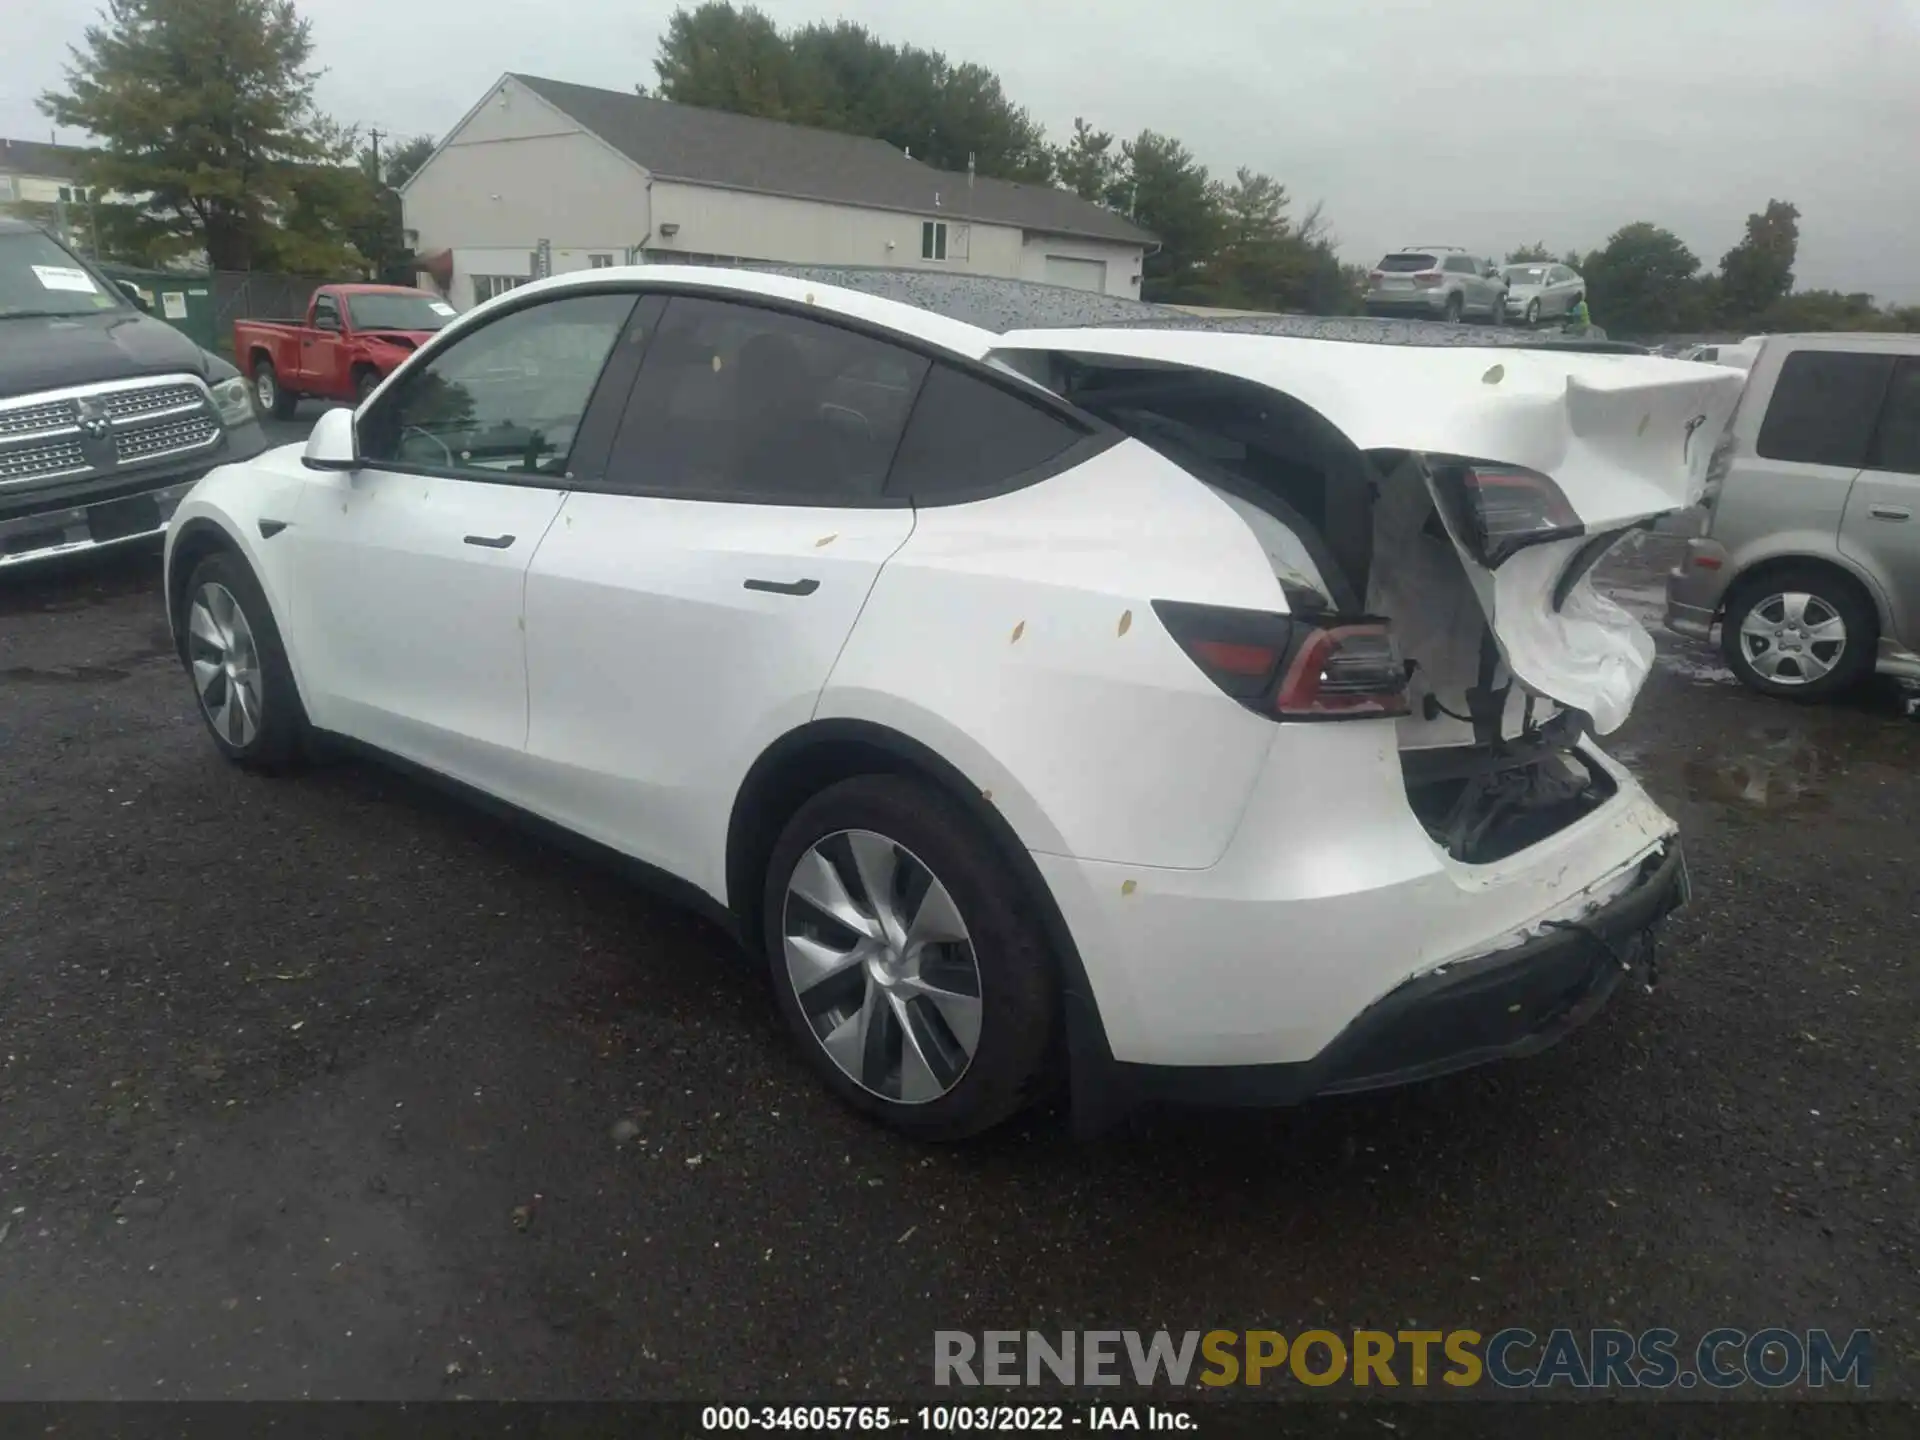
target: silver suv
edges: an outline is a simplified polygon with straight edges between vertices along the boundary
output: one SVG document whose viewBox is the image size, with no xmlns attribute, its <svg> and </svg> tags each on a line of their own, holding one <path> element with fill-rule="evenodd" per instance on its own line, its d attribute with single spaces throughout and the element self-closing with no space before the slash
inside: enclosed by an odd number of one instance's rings
<svg viewBox="0 0 1920 1440">
<path fill-rule="evenodd" d="M 1371 272 L 1363 303 L 1368 315 L 1422 316 L 1456 323 L 1469 316 L 1499 326 L 1506 318 L 1507 282 L 1494 262 L 1452 246 L 1419 246 L 1387 254 Z"/>
<path fill-rule="evenodd" d="M 1920 388 L 1920 334 L 1821 334 L 1769 336 L 1760 341 L 1744 393 L 1712 456 L 1707 478 L 1707 523 L 1668 578 L 1666 624 L 1678 633 L 1706 640 L 1717 621 L 1727 662 L 1741 681 L 1766 694 L 1809 700 L 1832 696 L 1875 672 L 1920 681 Z"/>
</svg>

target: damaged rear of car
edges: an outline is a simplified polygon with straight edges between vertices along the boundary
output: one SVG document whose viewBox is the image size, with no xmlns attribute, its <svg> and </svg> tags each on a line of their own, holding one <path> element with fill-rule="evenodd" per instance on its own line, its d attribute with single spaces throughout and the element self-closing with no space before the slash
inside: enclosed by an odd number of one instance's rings
<svg viewBox="0 0 1920 1440">
<path fill-rule="evenodd" d="M 1591 584 L 1592 568 L 1623 536 L 1697 499 L 1712 443 L 1738 398 L 1739 378 L 1651 357 L 1554 349 L 1387 346 L 1162 328 L 1008 332 L 994 357 L 1169 460 L 1235 513 L 1257 540 L 1272 572 L 1271 604 L 1258 610 L 1156 601 L 1160 624 L 1223 696 L 1274 723 L 1275 737 L 1226 852 L 1208 868 L 1166 871 L 1126 891 L 1096 864 L 1036 857 L 1079 943 L 1119 962 L 1088 979 L 1106 1088 L 1121 1093 L 1264 1103 L 1384 1086 L 1546 1046 L 1593 1012 L 1651 953 L 1652 926 L 1687 896 L 1677 829 L 1597 741 L 1624 723 L 1654 659 L 1651 637 Z"/>
</svg>

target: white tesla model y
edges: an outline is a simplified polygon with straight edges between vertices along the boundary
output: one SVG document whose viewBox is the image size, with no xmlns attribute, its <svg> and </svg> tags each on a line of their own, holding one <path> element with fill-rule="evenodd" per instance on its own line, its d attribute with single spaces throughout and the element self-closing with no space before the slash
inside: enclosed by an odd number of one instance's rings
<svg viewBox="0 0 1920 1440">
<path fill-rule="evenodd" d="M 1591 566 L 1625 531 L 1691 502 L 1741 383 L 1734 372 L 1523 337 L 1305 322 L 1209 322 L 1019 283 L 646 267 L 575 274 L 518 288 L 449 324 L 358 409 L 323 414 L 309 440 L 209 474 L 179 507 L 169 532 L 165 600 L 212 740 L 235 763 L 274 771 L 327 739 L 382 753 L 616 853 L 722 916 L 767 963 L 782 1011 L 825 1082 L 868 1115 L 927 1138 L 977 1133 L 1020 1108 L 1060 1056 L 1083 1120 L 1147 1097 L 1262 1104 L 1382 1086 L 1542 1048 L 1595 1010 L 1631 970 L 1687 884 L 1674 824 L 1595 741 L 1624 720 L 1653 658 L 1646 632 L 1589 585 Z"/>
</svg>

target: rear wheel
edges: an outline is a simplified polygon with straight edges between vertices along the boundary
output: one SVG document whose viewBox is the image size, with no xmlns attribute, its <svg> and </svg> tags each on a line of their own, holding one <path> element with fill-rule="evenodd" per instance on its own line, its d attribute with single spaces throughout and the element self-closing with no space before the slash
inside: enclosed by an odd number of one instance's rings
<svg viewBox="0 0 1920 1440">
<path fill-rule="evenodd" d="M 865 1114 L 921 1139 L 954 1140 L 982 1132 L 1022 1109 L 1038 1086 L 1053 1034 L 1055 988 L 1052 958 L 1019 884 L 978 825 L 950 798 L 921 782 L 894 776 L 861 776 L 829 787 L 797 810 L 774 847 L 764 882 L 764 939 L 780 1007 L 811 1062 L 835 1093 Z"/>
<path fill-rule="evenodd" d="M 1540 321 L 1541 308 L 1538 299 L 1528 301 L 1525 312 L 1525 324 L 1529 327 L 1536 327 Z"/>
<path fill-rule="evenodd" d="M 1506 317 L 1506 299 L 1504 293 L 1495 296 L 1491 308 L 1489 322 L 1492 326 L 1499 327 L 1504 325 Z"/>
<path fill-rule="evenodd" d="M 1456 293 L 1446 298 L 1444 316 L 1447 323 L 1452 324 L 1460 324 L 1463 314 L 1463 300 L 1460 294 Z"/>
<path fill-rule="evenodd" d="M 381 382 L 381 377 L 375 370 L 364 368 L 356 372 L 354 385 L 356 404 L 364 404 Z"/>
<path fill-rule="evenodd" d="M 277 419 L 286 420 L 293 418 L 299 397 L 282 386 L 272 361 L 263 356 L 256 363 L 253 377 L 256 398 L 261 410 Z"/>
<path fill-rule="evenodd" d="M 1722 626 L 1722 648 L 1730 667 L 1743 683 L 1765 694 L 1806 701 L 1827 699 L 1857 685 L 1872 670 L 1879 622 L 1870 601 L 1851 580 L 1822 566 L 1797 566 L 1774 570 L 1741 583 L 1730 598 Z"/>
<path fill-rule="evenodd" d="M 237 764 L 270 773 L 291 768 L 302 757 L 307 721 L 272 613 L 252 571 L 237 555 L 221 551 L 202 560 L 188 579 L 180 622 L 183 654 L 203 718 L 222 756 Z"/>
</svg>

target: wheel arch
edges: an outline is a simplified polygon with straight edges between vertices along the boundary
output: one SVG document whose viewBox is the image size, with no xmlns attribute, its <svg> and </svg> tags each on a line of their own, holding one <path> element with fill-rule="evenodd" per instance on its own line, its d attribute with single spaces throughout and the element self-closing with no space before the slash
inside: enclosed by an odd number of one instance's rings
<svg viewBox="0 0 1920 1440">
<path fill-rule="evenodd" d="M 1744 590 L 1764 581 L 1770 575 L 1797 568 L 1812 568 L 1831 572 L 1867 599 L 1882 634 L 1898 633 L 1897 617 L 1892 613 L 1887 591 L 1876 576 L 1844 553 L 1803 548 L 1776 549 L 1744 560 L 1722 592 L 1716 615 L 1716 619 L 1724 619 L 1735 597 Z"/>
<path fill-rule="evenodd" d="M 277 367 L 269 347 L 261 344 L 255 344 L 249 348 L 246 372 L 249 377 L 256 375 L 262 361 L 273 367 L 277 377 Z"/>
<path fill-rule="evenodd" d="M 1109 1077 L 1112 1058 L 1082 959 L 1059 906 L 1019 834 L 983 788 L 930 746 L 896 729 L 860 718 L 831 718 L 812 721 L 780 737 L 755 761 L 738 789 L 729 819 L 725 855 L 727 904 L 753 954 L 761 950 L 764 873 L 780 831 L 802 803 L 825 787 L 860 774 L 885 773 L 920 779 L 956 802 L 983 829 L 1032 906 L 1058 965 L 1076 1118 L 1092 1114 L 1084 1109 Z"/>
<path fill-rule="evenodd" d="M 187 583 L 195 568 L 210 555 L 223 551 L 235 553 L 252 565 L 251 557 L 227 527 L 209 516 L 197 515 L 185 521 L 171 539 L 167 549 L 163 580 L 166 611 L 176 651 L 184 655 L 184 629 L 182 618 Z"/>
</svg>

